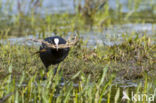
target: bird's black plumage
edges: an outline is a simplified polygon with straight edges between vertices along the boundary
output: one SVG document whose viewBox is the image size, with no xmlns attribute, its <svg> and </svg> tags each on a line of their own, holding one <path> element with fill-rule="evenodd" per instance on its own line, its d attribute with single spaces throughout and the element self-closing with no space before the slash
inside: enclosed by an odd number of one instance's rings
<svg viewBox="0 0 156 103">
<path fill-rule="evenodd" d="M 41 46 L 40 45 L 40 50 L 46 49 L 45 50 L 44 52 L 40 52 L 40 57 L 42 61 L 46 68 L 47 68 L 51 65 L 53 65 L 58 64 L 66 58 L 70 49 L 68 48 L 58 48 L 58 50 L 54 48 L 51 48 L 47 47 L 43 42 Z M 66 44 L 66 41 L 62 38 L 58 36 L 53 36 L 55 37 L 48 37 L 43 40 L 48 41 L 46 42 L 50 43 L 55 45 L 54 39 L 58 38 L 57 39 L 59 40 L 58 45 L 61 44 Z"/>
</svg>

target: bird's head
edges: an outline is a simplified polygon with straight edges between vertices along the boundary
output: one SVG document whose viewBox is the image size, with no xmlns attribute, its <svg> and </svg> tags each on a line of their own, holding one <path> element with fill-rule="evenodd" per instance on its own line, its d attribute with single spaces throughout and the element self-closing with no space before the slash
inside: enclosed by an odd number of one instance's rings
<svg viewBox="0 0 156 103">
<path fill-rule="evenodd" d="M 57 51 L 58 50 L 59 40 L 59 38 L 54 38 L 54 43 L 56 46 Z"/>
</svg>

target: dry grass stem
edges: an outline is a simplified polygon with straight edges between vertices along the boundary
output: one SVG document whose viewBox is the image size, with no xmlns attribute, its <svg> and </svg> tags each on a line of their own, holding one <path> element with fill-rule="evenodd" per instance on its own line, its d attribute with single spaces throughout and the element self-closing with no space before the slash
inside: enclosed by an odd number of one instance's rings
<svg viewBox="0 0 156 103">
<path fill-rule="evenodd" d="M 69 40 L 65 43 L 67 44 L 60 44 L 59 43 L 58 48 L 66 48 L 74 46 L 78 41 L 78 39 L 75 35 L 74 40 L 69 39 L 71 40 L 69 42 Z M 48 48 L 56 48 L 56 45 L 49 43 L 46 41 L 39 39 L 27 39 L 33 41 L 33 42 L 37 42 L 45 44 L 47 47 Z"/>
</svg>

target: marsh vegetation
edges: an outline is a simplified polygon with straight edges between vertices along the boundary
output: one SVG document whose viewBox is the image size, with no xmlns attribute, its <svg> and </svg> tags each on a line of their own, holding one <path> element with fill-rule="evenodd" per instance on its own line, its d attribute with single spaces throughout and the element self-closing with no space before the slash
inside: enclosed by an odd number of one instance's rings
<svg viewBox="0 0 156 103">
<path fill-rule="evenodd" d="M 25 3 L 24 0 L 15 0 L 18 5 L 14 5 L 13 1 L 9 0 L 5 1 L 1 0 L 0 5 L 0 81 L 0 103 L 57 103 L 107 103 L 119 103 L 123 102 L 132 103 L 136 103 L 136 101 L 131 100 L 131 93 L 140 94 L 154 95 L 154 100 L 144 96 L 141 100 L 137 100 L 137 103 L 155 103 L 156 99 L 156 56 L 155 52 L 156 48 L 155 42 L 156 28 L 156 3 L 152 0 L 147 4 L 147 0 L 134 0 L 134 2 L 129 1 L 126 5 L 128 5 L 129 11 L 125 12 L 122 11 L 124 6 L 119 0 L 116 0 L 116 9 L 111 9 L 109 0 L 85 0 L 82 4 L 77 0 L 73 0 L 74 6 L 74 14 L 67 11 L 62 12 L 46 13 L 42 8 L 44 1 L 38 0 L 29 0 L 27 13 L 22 7 Z M 76 31 L 78 34 L 79 40 L 77 44 L 71 48 L 68 56 L 61 64 L 60 62 L 58 69 L 62 72 L 52 75 L 54 66 L 51 66 L 47 75 L 47 80 L 39 79 L 45 75 L 45 68 L 38 55 L 33 53 L 39 50 L 39 44 L 27 40 L 27 38 L 31 38 L 42 39 L 50 36 L 57 35 L 67 39 L 71 36 L 73 36 Z M 122 100 L 123 92 L 124 90 L 130 98 L 130 100 Z M 139 9 L 143 2 L 148 8 Z M 59 82 L 63 76 L 65 82 Z M 17 8 L 15 14 L 14 11 L 15 7 Z M 41 11 L 44 11 L 43 15 Z"/>
</svg>

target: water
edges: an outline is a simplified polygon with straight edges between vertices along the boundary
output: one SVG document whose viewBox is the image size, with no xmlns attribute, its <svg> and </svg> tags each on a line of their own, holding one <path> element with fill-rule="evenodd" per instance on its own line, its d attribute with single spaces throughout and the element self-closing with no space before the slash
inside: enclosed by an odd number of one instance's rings
<svg viewBox="0 0 156 103">
<path fill-rule="evenodd" d="M 148 37 L 152 37 L 152 39 L 156 39 L 156 37 L 154 36 L 156 33 L 156 24 L 152 24 L 146 23 L 148 24 L 131 24 L 115 25 L 111 27 L 107 28 L 101 32 L 96 32 L 92 31 L 88 32 L 80 32 L 80 36 L 84 39 L 85 42 L 87 39 L 87 46 L 90 47 L 96 47 L 98 45 L 106 45 L 111 46 L 120 44 L 124 40 L 123 37 L 124 36 L 128 36 L 134 34 L 138 34 L 139 37 L 144 36 L 146 33 Z M 36 36 L 32 35 L 27 36 L 23 37 L 18 37 L 10 38 L 6 40 L 0 40 L 1 45 L 2 44 L 5 44 L 9 42 L 12 45 L 16 44 L 23 45 L 27 45 L 29 46 L 34 45 L 38 46 L 41 44 L 39 43 L 33 42 L 26 40 L 29 39 L 35 38 L 37 39 L 39 37 L 38 34 Z M 55 35 L 52 33 L 48 33 L 47 32 L 46 37 Z M 152 43 L 155 43 L 153 40 Z M 71 34 L 70 32 L 69 35 Z M 66 39 L 68 38 L 67 36 Z"/>
<path fill-rule="evenodd" d="M 43 0 L 42 2 L 42 6 L 40 6 L 36 8 L 36 12 L 43 15 L 47 14 L 58 13 L 66 12 L 71 13 L 75 13 L 75 6 L 79 4 L 84 5 L 85 1 L 86 0 Z M 118 4 L 122 5 L 121 13 L 122 12 L 129 12 L 134 11 L 135 7 L 134 6 L 134 2 L 135 0 L 112 0 L 108 0 L 108 2 L 110 9 L 117 10 Z M 0 12 L 2 12 L 7 15 L 11 15 L 16 14 L 19 12 L 18 9 L 18 1 L 21 1 L 19 0 L 1 0 L 2 4 L 2 8 L 1 8 Z M 140 3 L 138 8 L 137 11 L 151 10 L 152 9 L 152 5 L 156 5 L 156 0 L 150 0 L 150 3 L 149 0 L 142 0 L 142 2 Z M 22 11 L 27 14 L 28 13 L 30 13 L 31 9 L 35 3 L 34 1 L 31 5 L 30 2 L 33 0 L 20 0 L 22 1 L 21 10 Z M 156 10 L 154 10 L 153 13 L 156 14 Z M 132 3 L 130 6 L 129 3 L 131 1 Z M 6 4 L 10 5 L 10 7 L 5 5 Z M 11 7 L 12 9 L 9 8 Z"/>
</svg>

